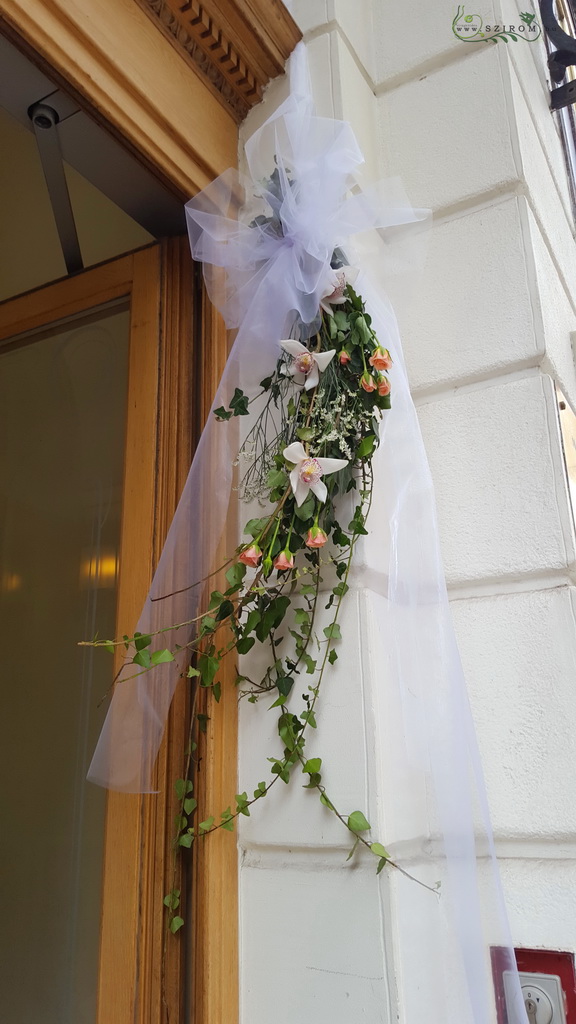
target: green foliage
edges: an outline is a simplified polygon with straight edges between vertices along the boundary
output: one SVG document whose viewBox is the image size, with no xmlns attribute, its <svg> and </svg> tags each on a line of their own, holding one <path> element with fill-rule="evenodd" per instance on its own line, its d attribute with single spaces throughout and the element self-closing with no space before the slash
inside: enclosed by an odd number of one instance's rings
<svg viewBox="0 0 576 1024">
<path fill-rule="evenodd" d="M 252 502 L 265 514 L 248 520 L 243 530 L 246 540 L 226 562 L 208 600 L 190 626 L 191 639 L 182 646 L 170 643 L 171 625 L 152 635 L 136 633 L 119 641 L 93 641 L 113 653 L 120 644 L 138 675 L 174 661 L 181 650 L 187 655 L 177 662 L 194 662 L 185 671 L 191 685 L 192 725 L 181 778 L 176 780 L 175 850 L 186 850 L 216 830 L 233 831 L 237 817 L 250 815 L 252 805 L 263 798 L 279 780 L 288 785 L 294 769 L 307 790 L 315 790 L 323 806 L 336 816 L 355 838 L 349 857 L 363 844 L 378 860 L 378 873 L 391 860 L 384 846 L 363 836 L 371 829 L 362 811 L 342 814 L 327 795 L 322 779 L 322 757 L 307 757 L 307 739 L 316 728 L 320 691 L 327 669 L 339 659 L 333 645 L 342 640 L 339 609 L 349 589 L 348 576 L 357 538 L 367 534 L 366 522 L 371 502 L 371 461 L 378 444 L 380 420 L 391 399 L 377 392 L 383 379 L 369 362 L 379 344 L 362 299 L 348 284 L 343 303 L 322 318 L 318 334 L 307 342 L 310 351 L 337 349 L 315 388 L 306 391 L 284 372 L 291 357 L 282 356 L 273 372 L 261 380 L 257 415 L 248 424 L 237 462 L 239 496 Z M 250 792 L 237 793 L 231 806 L 212 815 L 201 806 L 201 821 L 192 781 L 206 756 L 199 735 L 207 732 L 209 701 L 230 698 L 255 703 L 263 697 L 277 719 L 276 747 L 268 758 L 269 776 Z M 300 505 L 296 505 L 283 449 L 298 439 L 310 459 L 345 459 L 345 468 L 322 477 L 328 493 L 321 502 L 311 488 Z M 236 693 L 222 695 L 223 660 L 249 654 L 258 641 L 258 656 L 242 666 L 243 673 L 258 672 L 236 676 Z M 250 398 L 238 387 L 227 404 L 215 409 L 216 418 L 223 421 L 250 414 Z M 174 914 L 180 907 L 180 891 L 173 887 L 164 900 L 173 934 L 183 926 L 183 918 Z M 338 521 L 339 499 L 350 492 L 355 496 L 354 512 L 348 525 Z M 281 552 L 295 564 L 276 571 L 274 564 Z M 368 392 L 360 385 L 364 373 L 373 378 L 374 390 Z M 325 626 L 318 623 L 318 606 L 330 612 Z M 321 571 L 327 565 L 330 585 L 326 596 Z M 248 568 L 238 557 L 246 558 L 250 546 L 255 563 Z M 272 192 L 276 186 L 273 175 L 268 184 Z M 263 214 L 258 223 L 271 223 Z"/>
<path fill-rule="evenodd" d="M 355 811 L 349 815 L 347 824 L 349 829 L 354 832 L 361 832 L 369 830 L 371 826 L 361 811 Z"/>
</svg>

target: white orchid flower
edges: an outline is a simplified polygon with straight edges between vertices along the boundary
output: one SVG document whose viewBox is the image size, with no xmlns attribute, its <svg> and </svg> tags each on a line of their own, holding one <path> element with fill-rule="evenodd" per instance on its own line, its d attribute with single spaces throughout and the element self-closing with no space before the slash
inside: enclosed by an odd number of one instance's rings
<svg viewBox="0 0 576 1024">
<path fill-rule="evenodd" d="M 281 340 L 280 344 L 293 358 L 291 365 L 283 371 L 288 375 L 293 376 L 296 383 L 304 385 L 305 390 L 310 390 L 318 385 L 320 372 L 325 370 L 335 354 L 335 349 L 323 352 L 312 352 L 301 343 L 295 340 Z"/>
<path fill-rule="evenodd" d="M 302 505 L 311 490 L 321 502 L 325 502 L 327 495 L 327 488 L 321 478 L 325 474 L 331 474 L 344 468 L 349 460 L 310 457 L 300 441 L 291 443 L 283 452 L 284 459 L 295 467 L 290 471 L 290 482 L 297 506 Z"/>
<path fill-rule="evenodd" d="M 353 284 L 358 274 L 358 269 L 349 266 L 345 266 L 335 270 L 331 270 L 331 276 L 324 291 L 320 305 L 323 310 L 332 316 L 333 313 L 332 306 L 337 305 L 344 304 L 347 300 L 344 294 L 346 287 L 348 283 Z"/>
</svg>

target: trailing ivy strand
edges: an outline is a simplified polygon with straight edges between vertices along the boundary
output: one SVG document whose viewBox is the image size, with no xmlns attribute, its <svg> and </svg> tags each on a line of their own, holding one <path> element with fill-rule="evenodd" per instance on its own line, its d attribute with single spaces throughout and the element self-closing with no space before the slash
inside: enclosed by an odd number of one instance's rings
<svg viewBox="0 0 576 1024">
<path fill-rule="evenodd" d="M 379 442 L 380 421 L 391 405 L 391 353 L 379 343 L 363 301 L 352 286 L 352 274 L 337 250 L 332 259 L 330 287 L 320 306 L 315 334 L 301 341 L 302 324 L 294 323 L 293 337 L 281 341 L 278 362 L 252 401 L 239 387 L 214 413 L 224 431 L 232 417 L 250 418 L 237 458 L 240 498 L 257 505 L 261 513 L 245 522 L 243 543 L 215 574 L 224 581 L 206 597 L 204 610 L 193 622 L 168 625 L 150 635 L 137 634 L 112 641 L 90 641 L 111 651 L 122 644 L 137 676 L 173 659 L 185 648 L 169 642 L 170 634 L 184 625 L 194 625 L 193 637 L 186 646 L 190 659 L 187 674 L 194 688 L 192 727 L 181 776 L 174 785 L 179 810 L 175 818 L 174 855 L 219 830 L 233 831 L 237 817 L 246 816 L 280 779 L 286 785 L 296 776 L 342 824 L 352 836 L 351 857 L 360 844 L 373 854 L 377 873 L 389 864 L 406 874 L 391 858 L 384 845 L 369 834 L 372 828 L 362 810 L 340 811 L 325 788 L 321 756 L 307 757 L 307 739 L 316 729 L 320 693 L 327 669 L 337 661 L 342 637 L 340 619 L 356 543 L 366 530 L 372 497 L 372 460 Z M 193 769 L 196 730 L 206 731 L 207 715 L 197 711 L 196 698 L 203 690 L 217 702 L 222 698 L 221 670 L 225 658 L 246 655 L 257 645 L 268 647 L 267 668 L 257 676 L 240 661 L 236 679 L 237 696 L 253 703 L 266 698 L 277 723 L 278 749 L 270 752 L 264 778 L 236 796 L 233 804 L 198 821 Z M 181 895 L 175 884 L 164 900 L 171 932 L 182 928 Z M 323 602 L 328 622 L 320 630 L 317 619 Z"/>
</svg>

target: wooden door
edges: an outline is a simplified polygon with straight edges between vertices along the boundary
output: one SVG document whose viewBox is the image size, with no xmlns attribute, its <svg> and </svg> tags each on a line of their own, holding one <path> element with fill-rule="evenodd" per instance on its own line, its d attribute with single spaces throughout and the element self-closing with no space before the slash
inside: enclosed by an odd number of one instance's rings
<svg viewBox="0 0 576 1024">
<path fill-rule="evenodd" d="M 126 256 L 0 305 L 0 374 L 4 355 L 26 351 L 28 361 L 51 338 L 65 337 L 74 367 L 76 390 L 94 399 L 94 362 L 88 348 L 84 357 L 75 342 L 83 324 L 97 331 L 103 318 L 127 321 L 125 427 L 116 438 L 122 462 L 119 556 L 106 556 L 117 574 L 116 634 L 132 633 L 189 466 L 194 443 L 225 358 L 225 334 L 206 306 L 198 277 L 193 272 L 186 239 L 173 239 Z M 196 1007 L 195 1021 L 222 1019 L 232 1023 L 236 1015 L 236 931 L 234 926 L 236 899 L 235 841 L 214 846 L 207 868 L 195 871 L 196 881 L 186 910 L 191 926 L 176 937 L 167 934 L 162 896 L 173 886 L 172 832 L 176 805 L 173 782 L 181 773 L 187 730 L 187 693 L 182 685 L 175 698 L 157 767 L 157 794 L 143 796 L 108 793 L 100 871 L 101 883 L 101 927 L 96 1009 L 84 1008 L 87 1020 L 107 1024 L 156 1024 L 181 1021 L 185 1002 Z M 230 801 L 235 789 L 235 701 L 233 692 L 210 722 L 211 753 L 206 757 L 205 798 Z M 106 400 L 106 366 L 99 366 L 104 375 L 101 394 L 102 430 L 110 428 L 111 413 Z M 102 551 L 88 559 L 92 578 L 105 571 Z M 86 766 L 78 765 L 74 785 L 82 798 Z M 58 603 L 57 579 L 35 599 L 36 605 L 52 593 Z M 54 1011 L 59 1022 L 65 1020 L 64 993 Z M 82 945 L 86 922 L 80 913 L 76 939 Z M 63 986 L 67 999 L 74 999 L 71 975 Z M 210 351 L 209 372 L 202 372 L 204 350 Z M 27 388 L 27 379 L 19 380 L 16 368 L 13 387 Z M 4 586 L 17 585 L 18 577 L 15 568 Z M 225 969 L 221 975 L 213 957 L 217 950 Z M 54 480 L 55 493 L 64 492 L 64 481 Z M 41 650 L 38 660 L 50 660 L 50 650 Z M 211 957 L 197 956 L 201 944 Z M 61 915 L 72 914 L 69 906 L 62 906 Z M 63 843 L 65 857 L 70 853 L 68 841 Z M 21 651 L 23 661 L 33 652 Z"/>
</svg>

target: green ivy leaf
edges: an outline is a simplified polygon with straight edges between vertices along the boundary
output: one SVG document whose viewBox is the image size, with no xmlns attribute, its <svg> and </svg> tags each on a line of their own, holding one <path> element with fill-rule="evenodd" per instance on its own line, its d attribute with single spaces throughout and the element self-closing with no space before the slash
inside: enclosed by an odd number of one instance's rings
<svg viewBox="0 0 576 1024">
<path fill-rule="evenodd" d="M 186 834 L 181 835 L 178 841 L 178 845 L 185 848 L 190 848 L 194 840 L 194 836 L 188 833 L 184 833 Z"/>
<path fill-rule="evenodd" d="M 363 438 L 356 451 L 356 458 L 364 458 L 369 456 L 373 453 L 376 442 L 376 435 L 370 434 Z"/>
<path fill-rule="evenodd" d="M 294 684 L 294 678 L 287 676 L 281 676 L 276 679 L 276 686 L 280 694 L 288 698 Z"/>
<path fill-rule="evenodd" d="M 335 663 L 338 658 L 338 654 L 334 648 L 332 648 L 329 653 L 328 658 L 329 663 L 332 665 Z"/>
<path fill-rule="evenodd" d="M 381 843 L 376 842 L 370 845 L 371 851 L 380 858 L 389 859 L 390 855 Z"/>
<path fill-rule="evenodd" d="M 261 615 L 258 609 L 254 609 L 249 613 L 243 628 L 244 635 L 246 635 L 253 631 L 260 621 L 261 619 Z"/>
<path fill-rule="evenodd" d="M 320 793 L 320 802 L 331 810 L 333 811 L 335 810 L 334 806 L 328 798 L 325 793 Z"/>
<path fill-rule="evenodd" d="M 210 817 L 206 819 L 202 822 L 200 822 L 198 827 L 204 832 L 209 831 L 213 825 L 215 820 L 214 816 L 210 816 Z"/>
<path fill-rule="evenodd" d="M 194 667 L 190 666 L 189 667 L 187 673 L 187 677 L 189 678 L 196 677 L 200 676 L 200 673 L 198 669 Z"/>
<path fill-rule="evenodd" d="M 220 605 L 216 614 L 216 621 L 218 622 L 223 620 L 229 617 L 234 611 L 234 605 L 230 600 L 226 599 Z"/>
<path fill-rule="evenodd" d="M 220 701 L 221 695 L 221 682 L 215 682 L 212 687 L 212 691 L 214 698 L 217 703 Z"/>
<path fill-rule="evenodd" d="M 184 800 L 183 804 L 183 808 L 186 815 L 190 815 L 197 807 L 197 801 L 194 797 L 189 797 Z"/>
<path fill-rule="evenodd" d="M 317 725 L 314 712 L 312 710 L 308 710 L 301 713 L 300 718 L 312 728 L 316 728 Z"/>
<path fill-rule="evenodd" d="M 106 643 L 102 646 L 110 653 L 113 654 L 115 653 L 115 647 L 114 643 Z"/>
<path fill-rule="evenodd" d="M 246 566 L 242 563 L 236 562 L 228 568 L 225 575 L 227 580 L 231 587 L 238 587 L 243 581 L 246 571 Z"/>
<path fill-rule="evenodd" d="M 357 838 L 354 843 L 346 859 L 347 863 L 352 858 L 356 850 L 359 843 L 359 838 Z"/>
<path fill-rule="evenodd" d="M 342 597 L 349 591 L 349 587 L 345 582 L 341 582 L 334 587 L 332 593 L 337 597 Z"/>
<path fill-rule="evenodd" d="M 302 652 L 302 660 L 306 666 L 306 670 L 308 674 L 312 674 L 316 671 L 317 662 L 306 652 Z"/>
<path fill-rule="evenodd" d="M 165 896 L 163 902 L 165 906 L 172 910 L 176 910 L 180 903 L 180 889 L 174 889 Z"/>
<path fill-rule="evenodd" d="M 310 775 L 319 773 L 321 769 L 322 762 L 321 758 L 315 757 L 317 758 L 312 758 L 306 761 L 302 768 L 302 772 Z"/>
<path fill-rule="evenodd" d="M 385 866 L 387 862 L 387 858 L 382 857 L 384 858 L 381 858 L 377 866 L 376 873 L 379 874 Z"/>
<path fill-rule="evenodd" d="M 245 636 L 240 639 L 236 645 L 237 652 L 242 655 L 247 654 L 254 645 L 256 641 L 254 637 L 249 637 Z"/>
<path fill-rule="evenodd" d="M 178 916 L 174 916 L 170 922 L 170 930 L 172 934 L 176 934 L 180 928 L 184 925 L 184 920 Z"/>
<path fill-rule="evenodd" d="M 267 486 L 272 489 L 288 486 L 288 478 L 284 470 L 273 470 L 275 469 L 269 471 L 267 478 Z"/>
<path fill-rule="evenodd" d="M 151 668 L 151 655 L 149 651 L 145 649 L 137 651 L 133 658 L 133 663 L 138 665 L 146 669 Z"/>
<path fill-rule="evenodd" d="M 202 685 L 206 686 L 210 686 L 213 682 L 216 673 L 219 667 L 219 659 L 206 654 L 202 654 L 198 662 L 198 666 L 202 681 Z"/>
<path fill-rule="evenodd" d="M 305 501 L 298 507 L 295 507 L 294 511 L 297 518 L 303 521 L 310 519 L 314 515 L 315 502 L 315 498 L 313 494 L 309 494 Z"/>
<path fill-rule="evenodd" d="M 230 419 L 232 415 L 232 411 L 228 411 L 222 406 L 214 410 L 214 414 L 219 421 L 225 421 Z"/>
<path fill-rule="evenodd" d="M 363 832 L 369 830 L 371 826 L 361 811 L 354 811 L 349 815 L 347 824 L 350 830 L 357 833 Z"/>
<path fill-rule="evenodd" d="M 315 434 L 315 430 L 311 427 L 301 427 L 296 430 L 296 434 L 299 439 L 303 441 L 310 441 L 314 439 Z"/>
<path fill-rule="evenodd" d="M 251 535 L 254 539 L 260 535 L 265 528 L 269 521 L 269 517 L 265 517 L 263 518 L 255 518 L 248 521 L 244 529 L 244 533 Z"/>
<path fill-rule="evenodd" d="M 187 794 L 193 791 L 193 783 L 189 780 L 181 779 L 177 779 L 174 784 L 176 793 L 178 800 L 182 800 Z"/>
<path fill-rule="evenodd" d="M 175 661 L 174 656 L 170 650 L 166 649 L 162 649 L 154 652 L 151 655 L 151 666 Z"/>
<path fill-rule="evenodd" d="M 152 637 L 148 635 L 137 632 L 134 635 L 134 642 L 136 650 L 140 651 L 149 646 L 152 641 Z"/>
<path fill-rule="evenodd" d="M 245 395 L 241 389 L 235 388 L 234 394 L 229 404 L 230 409 L 233 411 L 234 416 L 247 415 L 249 414 L 248 403 L 249 403 L 248 396 Z"/>
<path fill-rule="evenodd" d="M 338 640 L 342 639 L 340 627 L 338 623 L 334 622 L 329 625 L 330 626 L 325 627 L 323 631 L 326 638 L 330 640 Z"/>
</svg>

